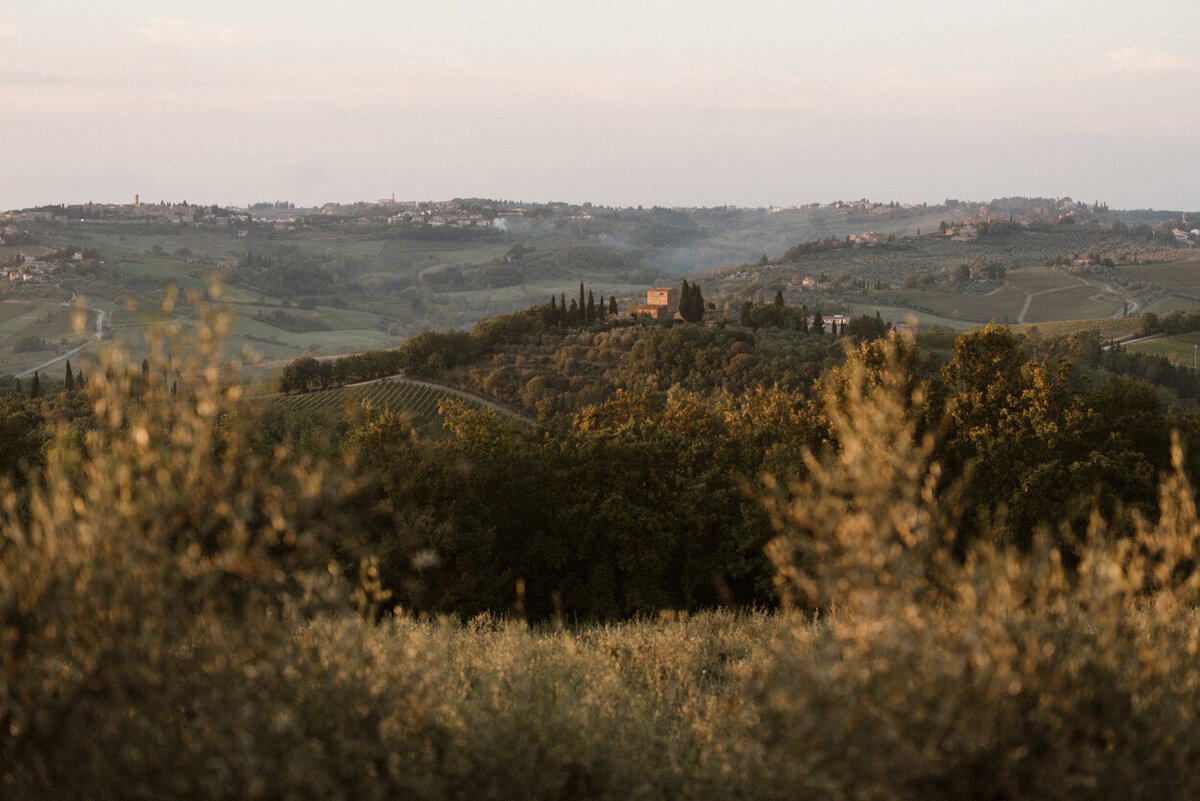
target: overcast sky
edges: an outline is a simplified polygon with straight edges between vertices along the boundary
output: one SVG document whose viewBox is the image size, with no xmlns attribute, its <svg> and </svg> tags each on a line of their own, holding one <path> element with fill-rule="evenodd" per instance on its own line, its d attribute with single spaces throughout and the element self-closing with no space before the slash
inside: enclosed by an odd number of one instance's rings
<svg viewBox="0 0 1200 801">
<path fill-rule="evenodd" d="M 239 205 L 278 198 L 309 206 L 331 201 L 472 197 L 630 205 L 783 205 L 866 197 L 878 201 L 986 200 L 1009 195 L 1068 196 L 1121 208 L 1200 209 L 1200 1 L 980 2 L 753 0 L 456 2 L 449 0 L 106 2 L 102 0 L 10 0 L 0 15 L 0 209 L 64 202 L 182 201 Z"/>
</svg>

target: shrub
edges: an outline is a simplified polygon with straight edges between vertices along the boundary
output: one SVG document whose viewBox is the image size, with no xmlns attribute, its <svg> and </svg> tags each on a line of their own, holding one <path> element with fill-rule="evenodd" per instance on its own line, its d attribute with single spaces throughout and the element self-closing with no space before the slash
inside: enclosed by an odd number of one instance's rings
<svg viewBox="0 0 1200 801">
<path fill-rule="evenodd" d="M 1065 798 L 1191 797 L 1200 791 L 1200 735 L 1192 715 L 1200 697 L 1193 662 L 1200 576 L 1195 563 L 1200 525 L 1176 444 L 1173 473 L 1163 481 L 1159 523 L 1138 519 L 1134 540 L 1109 537 L 1107 523 L 1094 515 L 1087 535 L 1079 535 L 1079 568 L 1070 571 L 1044 531 L 1027 554 L 984 541 L 971 548 L 962 561 L 953 557 L 956 492 L 940 490 L 929 441 L 915 441 L 901 372 L 894 365 L 884 381 L 867 390 L 861 365 L 845 399 L 828 397 L 826 407 L 841 449 L 821 460 L 810 456 L 811 478 L 788 489 L 777 488 L 770 506 L 779 535 L 770 548 L 785 597 L 832 611 L 816 628 L 798 620 L 796 636 L 781 638 L 757 686 L 767 760 L 781 769 L 773 778 L 796 794 L 841 798 Z"/>
<path fill-rule="evenodd" d="M 187 795 L 201 775 L 176 769 L 207 750 L 212 733 L 231 724 L 206 717 L 211 712 L 239 719 L 257 712 L 222 704 L 240 675 L 251 676 L 287 644 L 285 618 L 327 607 L 338 599 L 321 520 L 323 505 L 342 490 L 328 476 L 280 452 L 262 459 L 249 448 L 252 420 L 242 410 L 240 390 L 220 360 L 230 318 L 205 309 L 193 336 L 158 340 L 144 372 L 133 367 L 126 352 L 109 349 L 88 383 L 95 423 L 82 439 L 64 429 L 53 442 L 44 472 L 31 479 L 27 503 L 10 491 L 5 495 L 0 563 L 0 629 L 4 634 L 0 681 L 0 782 L 8 797 L 73 794 L 100 796 Z M 234 740 L 219 747 L 238 749 Z"/>
</svg>

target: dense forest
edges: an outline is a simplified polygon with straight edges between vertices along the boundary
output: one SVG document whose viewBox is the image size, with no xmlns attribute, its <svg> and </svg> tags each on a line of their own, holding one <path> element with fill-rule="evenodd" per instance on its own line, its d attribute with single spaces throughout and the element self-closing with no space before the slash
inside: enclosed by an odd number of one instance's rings
<svg viewBox="0 0 1200 801">
<path fill-rule="evenodd" d="M 297 360 L 283 376 L 292 393 L 407 371 L 499 401 L 511 415 L 447 403 L 440 436 L 421 436 L 399 412 L 366 407 L 307 417 L 244 394 L 220 351 L 229 317 L 200 303 L 197 330 L 168 335 L 139 366 L 114 349 L 80 381 L 10 390 L 4 399 L 6 496 L 0 586 L 4 657 L 0 685 L 0 779 L 10 797 L 168 793 L 230 798 L 312 794 L 381 797 L 780 798 L 831 791 L 858 798 L 1107 797 L 1106 787 L 1176 796 L 1200 789 L 1194 722 L 1195 511 L 1190 483 L 1200 466 L 1194 395 L 1124 361 L 1097 336 L 1030 343 L 1006 327 L 900 333 L 869 317 L 834 331 L 750 312 L 757 325 L 563 320 L 556 302 L 342 360 Z"/>
</svg>

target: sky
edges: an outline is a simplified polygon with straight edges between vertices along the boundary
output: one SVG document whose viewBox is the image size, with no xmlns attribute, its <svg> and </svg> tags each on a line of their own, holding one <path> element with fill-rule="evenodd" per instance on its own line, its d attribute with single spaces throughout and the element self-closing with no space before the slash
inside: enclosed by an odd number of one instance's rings
<svg viewBox="0 0 1200 801">
<path fill-rule="evenodd" d="M 184 201 L 228 206 L 285 199 L 302 206 L 383 198 L 434 200 L 468 197 L 613 205 L 762 206 L 859 199 L 929 203 L 1017 196 L 1064 196 L 1121 207 L 1200 211 L 1200 8 L 1196 0 L 1002 0 L 950 3 L 921 0 L 656 0 L 462 2 L 439 0 L 137 2 L 133 0 L 10 0 L 0 12 L 0 209 L 78 202 Z"/>
</svg>

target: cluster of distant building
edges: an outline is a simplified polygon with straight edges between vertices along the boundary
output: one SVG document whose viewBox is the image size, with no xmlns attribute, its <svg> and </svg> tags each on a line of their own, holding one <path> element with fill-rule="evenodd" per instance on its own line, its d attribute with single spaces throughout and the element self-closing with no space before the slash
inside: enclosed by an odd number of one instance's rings
<svg viewBox="0 0 1200 801">
<path fill-rule="evenodd" d="M 833 288 L 833 282 L 825 276 L 817 277 L 812 276 L 795 274 L 792 277 L 787 286 L 789 291 L 805 291 L 828 290 Z"/>
<path fill-rule="evenodd" d="M 42 207 L 26 210 L 5 212 L 2 216 L 4 220 L 15 223 L 54 222 L 58 223 L 87 222 L 99 223 L 110 222 L 125 222 L 191 224 L 206 223 L 218 228 L 231 226 L 241 222 L 250 222 L 253 218 L 249 212 L 231 210 L 219 207 L 160 201 L 156 203 L 143 203 L 136 194 L 133 203 L 127 204 L 101 203 L 89 203 Z"/>
<path fill-rule="evenodd" d="M 1177 243 L 1193 247 L 1200 245 L 1200 228 L 1182 229 L 1177 227 L 1172 229 L 1172 234 Z"/>
<path fill-rule="evenodd" d="M 397 201 L 393 192 L 392 197 L 346 204 L 328 202 L 317 209 L 297 209 L 291 202 L 257 203 L 241 208 L 166 202 L 143 203 L 137 194 L 131 204 L 93 203 L 58 205 L 0 213 L 0 220 L 13 224 L 44 222 L 61 223 L 162 223 L 235 229 L 240 237 L 259 225 L 286 232 L 322 219 L 365 226 L 391 225 L 432 227 L 509 229 L 526 218 L 540 218 L 552 213 L 556 219 L 587 221 L 608 207 L 585 203 L 580 206 L 563 203 L 531 204 L 505 200 L 459 199 L 440 201 Z M 977 238 L 986 225 L 1014 221 L 1024 224 L 1034 220 L 1072 222 L 1108 212 L 1107 204 L 1079 202 L 1066 198 L 1005 198 L 985 203 L 948 200 L 941 205 L 953 214 L 936 233 L 956 241 L 970 242 Z M 885 203 L 860 200 L 767 207 L 773 215 L 826 209 L 885 218 L 894 211 L 929 209 L 928 203 Z M 870 230 L 848 235 L 843 245 L 866 247 L 884 245 L 896 235 Z M 1184 224 L 1171 230 L 1176 243 L 1193 247 L 1200 246 L 1200 228 L 1188 227 L 1185 215 Z M 696 211 L 689 208 L 674 208 L 673 211 Z M 726 211 L 740 208 L 726 205 Z"/>
<path fill-rule="evenodd" d="M 28 252 L 22 251 L 17 254 L 16 263 L 0 266 L 0 280 L 7 280 L 11 282 L 34 283 L 43 283 L 49 281 L 52 274 L 58 271 L 59 265 L 53 262 L 43 261 L 40 257 L 53 251 L 49 248 L 30 248 Z M 78 252 L 71 257 L 78 262 L 83 259 L 82 253 Z"/>
<path fill-rule="evenodd" d="M 864 212 L 879 209 L 916 209 L 926 207 L 925 203 L 903 203 L 891 202 L 887 203 L 873 202 L 867 199 L 860 199 L 852 201 L 837 201 L 826 204 L 816 202 L 807 204 L 783 206 L 771 206 L 768 210 L 775 214 L 826 209 L 832 209 Z"/>
</svg>

